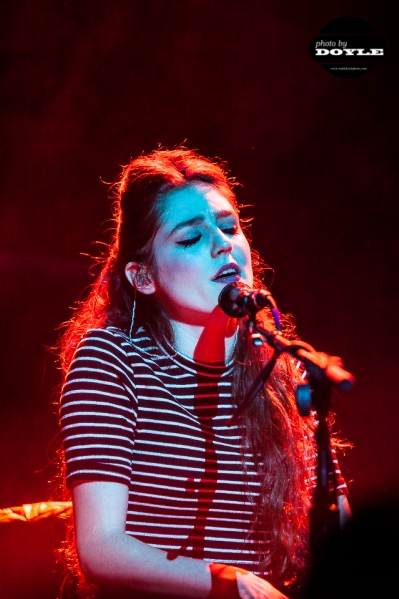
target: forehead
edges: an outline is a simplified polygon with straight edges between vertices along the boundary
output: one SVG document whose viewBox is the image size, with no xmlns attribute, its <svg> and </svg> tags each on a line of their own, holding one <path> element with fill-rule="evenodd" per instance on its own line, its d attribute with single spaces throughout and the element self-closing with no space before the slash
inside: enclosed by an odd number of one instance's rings
<svg viewBox="0 0 399 599">
<path fill-rule="evenodd" d="M 237 212 L 227 198 L 220 193 L 217 189 L 210 185 L 204 184 L 196 184 L 175 190 L 165 195 L 163 199 L 163 208 L 160 222 L 162 227 L 171 230 L 181 222 L 189 220 L 198 216 L 212 219 L 217 218 L 218 214 L 228 212 L 237 217 Z"/>
</svg>

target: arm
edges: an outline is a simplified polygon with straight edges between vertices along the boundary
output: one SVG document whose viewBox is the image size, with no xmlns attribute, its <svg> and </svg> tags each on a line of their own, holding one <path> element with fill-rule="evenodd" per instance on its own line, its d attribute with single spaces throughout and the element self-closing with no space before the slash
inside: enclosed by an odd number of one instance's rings
<svg viewBox="0 0 399 599">
<path fill-rule="evenodd" d="M 77 550 L 82 570 L 89 581 L 98 584 L 114 584 L 137 590 L 196 599 L 287 599 L 284 595 L 267 582 L 244 570 L 180 556 L 170 561 L 165 552 L 150 546 L 126 534 L 125 529 L 126 512 L 128 503 L 128 489 L 124 484 L 105 482 L 83 482 L 75 484 L 72 490 L 76 533 Z"/>
</svg>

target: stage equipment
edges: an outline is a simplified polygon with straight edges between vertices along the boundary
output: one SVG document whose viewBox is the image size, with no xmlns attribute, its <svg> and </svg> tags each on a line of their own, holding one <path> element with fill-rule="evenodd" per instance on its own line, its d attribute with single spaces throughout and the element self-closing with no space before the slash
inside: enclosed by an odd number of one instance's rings
<svg viewBox="0 0 399 599">
<path fill-rule="evenodd" d="M 276 302 L 268 290 L 252 290 L 242 283 L 231 283 L 222 290 L 219 296 L 219 305 L 226 314 L 238 318 L 247 317 L 246 326 L 255 347 L 266 343 L 274 349 L 272 357 L 264 366 L 231 419 L 230 424 L 236 423 L 243 412 L 247 409 L 270 375 L 279 357 L 284 351 L 302 362 L 306 370 L 306 382 L 297 386 L 296 399 L 298 410 L 301 416 L 306 417 L 313 410 L 317 416 L 316 440 L 317 452 L 317 480 L 312 507 L 310 513 L 310 544 L 312 559 L 316 558 L 321 544 L 340 529 L 338 502 L 337 484 L 330 439 L 330 431 L 328 423 L 332 388 L 347 392 L 355 386 L 355 376 L 343 369 L 342 359 L 317 351 L 311 345 L 298 340 L 290 341 L 281 334 L 280 317 Z M 257 320 L 257 313 L 264 307 L 269 307 L 273 316 L 275 328 L 264 328 Z"/>
</svg>

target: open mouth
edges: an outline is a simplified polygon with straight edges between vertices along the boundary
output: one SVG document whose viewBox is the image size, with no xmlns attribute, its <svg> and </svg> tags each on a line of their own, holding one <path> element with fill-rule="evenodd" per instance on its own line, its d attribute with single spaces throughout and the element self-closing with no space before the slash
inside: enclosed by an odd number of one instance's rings
<svg viewBox="0 0 399 599">
<path fill-rule="evenodd" d="M 228 283 L 238 281 L 240 278 L 240 270 L 237 265 L 233 264 L 234 265 L 226 265 L 219 270 L 213 280 L 217 282 Z"/>
</svg>

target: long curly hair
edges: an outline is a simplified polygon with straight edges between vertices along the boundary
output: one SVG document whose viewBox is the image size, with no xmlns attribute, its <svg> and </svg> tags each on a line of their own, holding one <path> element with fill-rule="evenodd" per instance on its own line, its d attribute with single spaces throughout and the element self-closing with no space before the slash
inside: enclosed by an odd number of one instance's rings
<svg viewBox="0 0 399 599">
<path fill-rule="evenodd" d="M 195 151 L 182 147 L 171 150 L 161 148 L 136 158 L 123 168 L 120 178 L 112 187 L 114 228 L 112 240 L 106 253 L 99 259 L 101 270 L 86 299 L 78 304 L 70 321 L 65 324 L 59 343 L 59 354 L 63 373 L 67 372 L 77 345 L 90 328 L 113 326 L 129 333 L 133 303 L 136 299 L 135 327 L 145 326 L 160 343 L 166 340 L 173 344 L 173 333 L 168 316 L 154 295 L 136 295 L 125 275 L 125 265 L 132 261 L 151 267 L 153 263 L 152 242 L 158 229 L 166 195 L 173 190 L 200 182 L 210 184 L 229 201 L 239 215 L 240 211 L 234 189 L 237 184 L 229 175 L 226 164 L 220 160 L 204 158 Z M 267 553 L 260 555 L 260 567 L 275 584 L 288 584 L 305 572 L 309 555 L 308 531 L 312 489 L 310 481 L 314 458 L 313 432 L 314 424 L 312 416 L 304 418 L 299 415 L 295 400 L 295 389 L 301 375 L 290 358 L 281 356 L 262 390 L 241 417 L 243 453 L 252 451 L 260 485 L 260 494 L 256 501 L 251 534 L 260 534 L 270 541 Z M 244 321 L 239 321 L 240 334 L 234 351 L 233 402 L 238 407 L 255 378 L 271 356 L 272 350 L 269 346 L 255 347 L 249 337 Z M 82 597 L 90 597 L 90 586 L 86 584 L 80 571 L 74 544 L 73 519 L 68 526 L 67 538 L 58 552 L 69 573 L 73 573 Z M 256 251 L 252 250 L 254 286 L 261 287 L 265 265 Z M 283 318 L 283 334 L 291 338 L 295 336 L 293 326 L 289 318 Z M 269 327 L 273 321 L 270 312 L 266 309 L 259 313 L 259 319 Z M 64 481 L 64 499 L 69 497 L 65 485 L 65 459 L 61 449 L 61 474 Z"/>
</svg>

